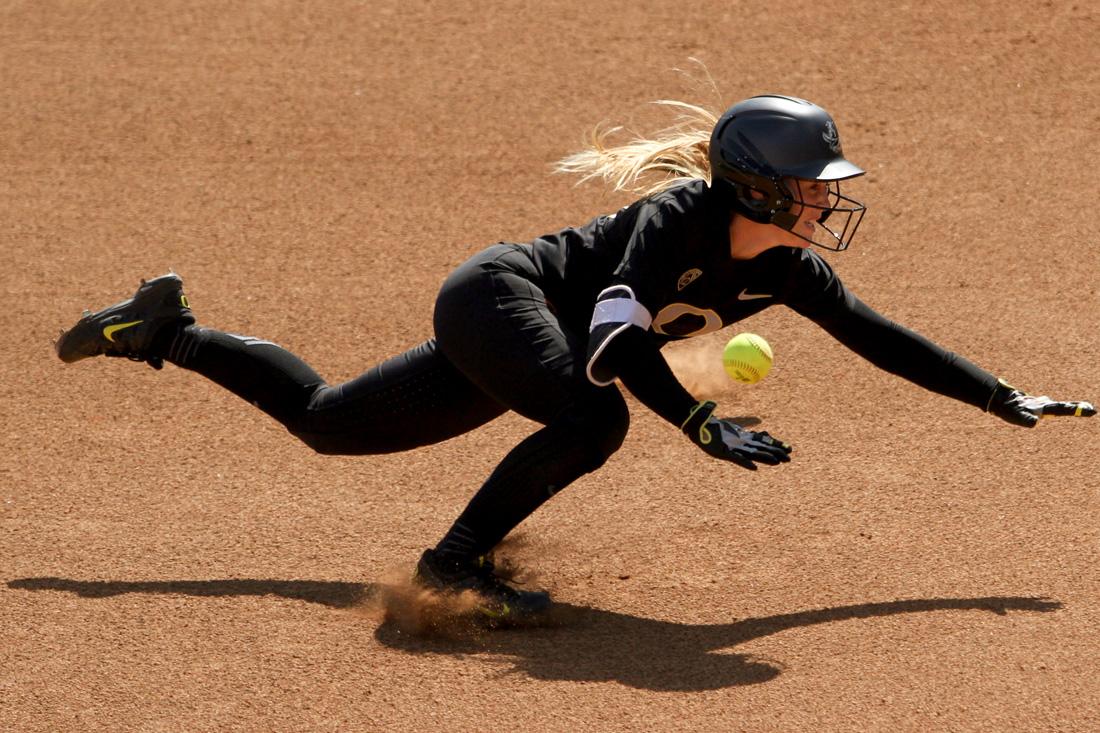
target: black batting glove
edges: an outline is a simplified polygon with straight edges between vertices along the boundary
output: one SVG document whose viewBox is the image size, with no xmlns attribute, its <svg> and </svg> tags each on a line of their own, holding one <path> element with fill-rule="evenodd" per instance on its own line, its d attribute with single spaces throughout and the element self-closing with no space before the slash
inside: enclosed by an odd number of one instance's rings
<svg viewBox="0 0 1100 733">
<path fill-rule="evenodd" d="M 715 418 L 712 414 L 717 404 L 712 401 L 700 401 L 691 411 L 681 427 L 682 431 L 697 445 L 711 456 L 732 462 L 751 470 L 757 470 L 757 463 L 772 465 L 790 461 L 791 445 L 771 437 L 767 432 L 755 432 L 747 430 L 726 419 Z"/>
<path fill-rule="evenodd" d="M 1096 414 L 1096 409 L 1090 402 L 1074 401 L 1055 401 L 1046 396 L 1032 396 L 1016 389 L 1000 379 L 987 405 L 986 410 L 1015 425 L 1026 427 L 1034 427 L 1043 418 L 1053 416 L 1072 416 L 1089 417 Z"/>
</svg>

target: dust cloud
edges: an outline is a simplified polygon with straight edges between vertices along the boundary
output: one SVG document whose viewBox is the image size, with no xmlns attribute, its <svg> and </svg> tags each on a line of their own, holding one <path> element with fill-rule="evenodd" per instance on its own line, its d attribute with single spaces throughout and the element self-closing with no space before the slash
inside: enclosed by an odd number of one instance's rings
<svg viewBox="0 0 1100 733">
<path fill-rule="evenodd" d="M 565 607 L 554 607 L 537 618 L 503 623 L 489 618 L 477 610 L 483 601 L 478 592 L 467 590 L 457 593 L 447 593 L 424 587 L 414 580 L 414 567 L 393 568 L 384 575 L 375 592 L 354 611 L 380 623 L 391 625 L 400 632 L 413 636 L 452 639 L 466 639 L 478 636 L 494 628 L 537 627 L 557 626 L 568 622 L 574 617 Z M 522 567 L 511 557 L 494 556 L 495 574 L 518 588 L 534 588 L 539 586 L 535 573 L 531 570 Z M 511 549 L 524 544 L 522 540 L 507 540 L 499 547 Z"/>
<path fill-rule="evenodd" d="M 701 339 L 697 342 L 672 345 L 662 350 L 666 360 L 676 376 L 688 391 L 700 399 L 714 399 L 720 395 L 729 391 L 732 383 L 722 366 L 721 345 L 709 339 Z"/>
</svg>

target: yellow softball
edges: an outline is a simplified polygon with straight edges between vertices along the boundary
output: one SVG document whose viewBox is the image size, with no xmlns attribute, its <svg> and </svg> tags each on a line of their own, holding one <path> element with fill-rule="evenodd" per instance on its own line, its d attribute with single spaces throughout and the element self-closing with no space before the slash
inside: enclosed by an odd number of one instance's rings
<svg viewBox="0 0 1100 733">
<path fill-rule="evenodd" d="M 749 384 L 759 382 L 769 373 L 773 362 L 773 352 L 766 340 L 758 335 L 750 333 L 740 333 L 733 337 L 726 345 L 723 352 L 723 366 L 730 378 L 738 382 Z"/>
</svg>

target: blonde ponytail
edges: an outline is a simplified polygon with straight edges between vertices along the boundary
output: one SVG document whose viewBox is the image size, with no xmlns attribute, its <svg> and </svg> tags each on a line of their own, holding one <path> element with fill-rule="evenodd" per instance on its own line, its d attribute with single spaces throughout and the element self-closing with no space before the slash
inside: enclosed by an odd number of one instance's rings
<svg viewBox="0 0 1100 733">
<path fill-rule="evenodd" d="M 555 164 L 555 172 L 581 175 L 579 183 L 598 178 L 611 184 L 613 190 L 645 195 L 651 195 L 692 179 L 710 179 L 709 142 L 712 129 L 718 118 L 714 112 L 701 106 L 674 100 L 660 100 L 653 103 L 675 109 L 677 113 L 674 123 L 649 138 L 640 138 L 619 144 L 610 144 L 610 138 L 623 131 L 623 127 L 597 128 L 590 133 L 585 149 L 562 159 Z"/>
</svg>

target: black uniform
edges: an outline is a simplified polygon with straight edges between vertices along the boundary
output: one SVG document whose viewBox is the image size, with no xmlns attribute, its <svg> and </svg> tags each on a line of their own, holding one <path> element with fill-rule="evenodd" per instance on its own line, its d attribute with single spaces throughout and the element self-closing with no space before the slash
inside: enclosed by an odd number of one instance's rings
<svg viewBox="0 0 1100 733">
<path fill-rule="evenodd" d="M 217 381 L 269 413 L 314 449 L 324 453 L 365 454 L 404 450 L 445 440 L 512 410 L 545 425 L 514 448 L 487 480 L 437 549 L 457 555 L 484 554 L 552 494 L 583 474 L 599 467 L 621 444 L 629 422 L 625 403 L 613 381 L 616 376 L 645 405 L 679 427 L 696 401 L 675 378 L 658 352 L 666 342 L 716 330 L 781 302 L 814 321 L 846 345 L 879 366 L 927 388 L 983 408 L 997 383 L 993 376 L 875 313 L 847 290 L 825 261 L 808 249 L 779 247 L 747 260 L 732 260 L 729 253 L 729 207 L 700 179 L 638 201 L 615 214 L 537 238 L 530 244 L 499 244 L 482 251 L 454 271 L 441 288 L 434 315 L 435 337 L 343 384 L 330 387 L 301 360 L 271 343 L 191 326 L 161 340 L 160 356 Z"/>
</svg>

